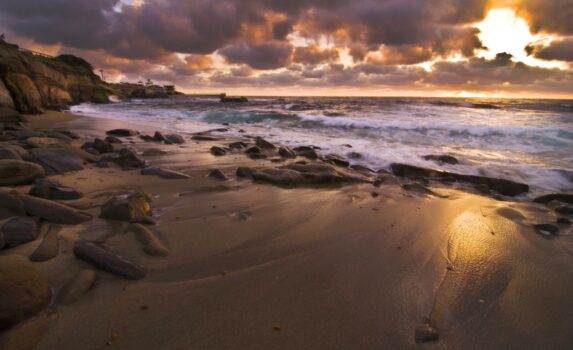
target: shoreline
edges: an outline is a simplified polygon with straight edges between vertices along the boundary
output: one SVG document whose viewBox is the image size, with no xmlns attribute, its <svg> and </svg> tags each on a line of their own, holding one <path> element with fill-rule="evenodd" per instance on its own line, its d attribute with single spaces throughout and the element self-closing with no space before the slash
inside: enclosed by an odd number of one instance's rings
<svg viewBox="0 0 573 350">
<path fill-rule="evenodd" d="M 84 268 L 96 272 L 96 283 L 75 302 L 64 306 L 53 300 L 39 315 L 0 335 L 0 341 L 37 341 L 37 349 L 74 349 L 80 342 L 85 348 L 150 349 L 164 348 L 249 349 L 417 348 L 417 328 L 426 324 L 439 333 L 438 345 L 459 349 L 471 342 L 476 348 L 543 347 L 549 338 L 555 348 L 573 347 L 567 328 L 573 317 L 573 308 L 569 306 L 567 292 L 573 288 L 573 241 L 570 235 L 559 235 L 548 241 L 531 226 L 557 220 L 551 206 L 527 202 L 502 201 L 446 187 L 400 187 L 417 181 L 398 179 L 390 174 L 382 174 L 387 180 L 375 187 L 370 183 L 276 186 L 234 176 L 237 167 L 270 169 L 302 160 L 301 156 L 280 163 L 251 159 L 242 152 L 227 151 L 222 157 L 211 154 L 213 146 L 224 147 L 239 140 L 206 134 L 202 140 L 191 140 L 187 134 L 182 145 L 140 141 L 139 137 L 121 138 L 154 166 L 180 172 L 190 178 L 169 180 L 140 174 L 141 169 L 125 170 L 115 166 L 102 167 L 86 164 L 83 170 L 48 177 L 83 193 L 83 199 L 66 203 L 94 216 L 92 220 L 76 225 L 63 225 L 59 234 L 60 252 L 53 260 L 34 264 L 57 295 L 64 284 Z M 128 229 L 128 223 L 99 218 L 100 208 L 116 191 L 144 190 L 152 199 L 154 225 L 148 226 L 169 250 L 167 257 L 149 256 Z M 28 119 L 34 129 L 66 129 L 79 134 L 82 139 L 72 141 L 75 147 L 116 128 L 131 128 L 152 136 L 155 130 L 118 121 L 53 112 Z M 101 270 L 73 256 L 74 244 L 80 239 L 98 243 L 142 266 L 148 275 L 139 281 L 130 281 Z M 43 240 L 38 239 L 0 253 L 28 257 Z M 225 181 L 207 176 L 216 167 L 229 178 Z M 349 176 L 346 170 L 330 165 L 339 176 Z M 26 193 L 30 186 L 17 186 L 16 191 Z M 252 137 L 239 141 L 255 143 Z"/>
</svg>

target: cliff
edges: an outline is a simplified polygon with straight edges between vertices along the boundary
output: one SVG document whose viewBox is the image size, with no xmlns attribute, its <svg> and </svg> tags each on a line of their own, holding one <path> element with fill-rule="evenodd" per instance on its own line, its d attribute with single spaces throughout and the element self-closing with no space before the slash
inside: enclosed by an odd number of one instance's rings
<svg viewBox="0 0 573 350">
<path fill-rule="evenodd" d="M 57 57 L 44 56 L 21 50 L 18 46 L 0 41 L 0 122 L 6 119 L 9 113 L 14 114 L 14 110 L 21 113 L 40 113 L 47 109 L 60 109 L 70 105 L 85 102 L 107 102 L 110 90 L 107 84 L 103 83 L 99 77 L 93 73 L 91 65 L 82 59 L 71 55 L 61 55 Z"/>
</svg>

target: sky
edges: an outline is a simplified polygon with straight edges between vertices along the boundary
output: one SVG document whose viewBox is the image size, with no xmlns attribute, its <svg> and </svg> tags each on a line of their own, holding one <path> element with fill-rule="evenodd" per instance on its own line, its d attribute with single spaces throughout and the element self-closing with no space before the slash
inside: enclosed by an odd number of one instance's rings
<svg viewBox="0 0 573 350">
<path fill-rule="evenodd" d="M 149 80 L 161 84 L 175 84 L 179 90 L 190 93 L 220 93 L 250 95 L 411 96 L 573 98 L 573 0 L 88 0 L 1 0 L 0 5 L 0 31 L 6 33 L 7 40 L 27 48 L 51 54 L 72 53 L 85 58 L 111 82 Z"/>
</svg>

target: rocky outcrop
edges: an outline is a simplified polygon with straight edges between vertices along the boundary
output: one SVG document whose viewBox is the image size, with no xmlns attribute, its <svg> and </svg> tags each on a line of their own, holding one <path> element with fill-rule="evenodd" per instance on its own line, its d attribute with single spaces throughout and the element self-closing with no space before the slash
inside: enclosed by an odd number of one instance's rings
<svg viewBox="0 0 573 350">
<path fill-rule="evenodd" d="M 0 107 L 12 110 L 16 110 L 21 113 L 39 113 L 47 109 L 60 109 L 72 104 L 84 102 L 107 102 L 110 91 L 106 85 L 98 76 L 93 73 L 91 65 L 82 59 L 71 55 L 61 55 L 57 57 L 51 57 L 40 55 L 20 49 L 17 45 L 0 42 Z"/>
</svg>

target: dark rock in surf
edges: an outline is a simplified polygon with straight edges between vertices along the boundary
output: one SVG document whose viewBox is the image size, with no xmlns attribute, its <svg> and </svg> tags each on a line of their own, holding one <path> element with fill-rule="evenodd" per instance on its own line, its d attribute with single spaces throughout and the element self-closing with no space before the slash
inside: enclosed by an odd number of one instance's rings
<svg viewBox="0 0 573 350">
<path fill-rule="evenodd" d="M 115 130 L 110 130 L 105 133 L 110 136 L 123 137 L 130 137 L 135 136 L 139 134 L 139 132 L 131 129 L 113 129 Z"/>
<path fill-rule="evenodd" d="M 222 156 L 226 155 L 227 151 L 224 148 L 216 146 L 214 146 L 210 148 L 210 153 L 215 156 Z"/>
<path fill-rule="evenodd" d="M 228 177 L 219 169 L 213 169 L 208 175 L 208 177 L 214 178 L 221 181 L 227 181 L 228 179 Z"/>
<path fill-rule="evenodd" d="M 552 201 L 557 201 L 570 204 L 573 204 L 573 194 L 567 194 L 561 193 L 559 194 L 550 194 L 538 197 L 533 200 L 536 203 L 541 203 L 546 204 Z"/>
<path fill-rule="evenodd" d="M 448 155 L 426 155 L 422 157 L 423 159 L 429 161 L 433 161 L 441 165 L 442 164 L 448 164 L 455 165 L 459 163 L 458 159 L 452 156 Z"/>
<path fill-rule="evenodd" d="M 137 280 L 144 278 L 146 275 L 146 271 L 140 266 L 135 263 L 112 252 L 111 251 L 93 243 L 79 240 L 74 246 L 74 254 L 78 259 L 83 260 L 91 264 L 100 269 L 108 272 L 128 279 Z"/>
<path fill-rule="evenodd" d="M 187 179 L 192 178 L 188 175 L 177 171 L 156 167 L 147 167 L 143 169 L 142 168 L 141 174 L 144 175 L 152 175 L 160 177 L 166 179 Z"/>
</svg>

